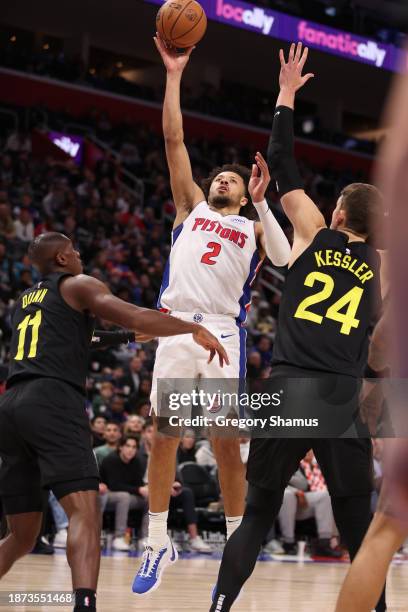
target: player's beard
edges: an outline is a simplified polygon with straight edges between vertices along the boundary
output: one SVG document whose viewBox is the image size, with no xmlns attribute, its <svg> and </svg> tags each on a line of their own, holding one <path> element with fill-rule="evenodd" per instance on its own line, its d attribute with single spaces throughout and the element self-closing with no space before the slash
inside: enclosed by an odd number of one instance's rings
<svg viewBox="0 0 408 612">
<path fill-rule="evenodd" d="M 234 203 L 231 197 L 227 195 L 214 195 L 216 196 L 212 196 L 209 200 L 209 204 L 215 208 L 220 209 L 224 208 L 231 207 Z"/>
</svg>

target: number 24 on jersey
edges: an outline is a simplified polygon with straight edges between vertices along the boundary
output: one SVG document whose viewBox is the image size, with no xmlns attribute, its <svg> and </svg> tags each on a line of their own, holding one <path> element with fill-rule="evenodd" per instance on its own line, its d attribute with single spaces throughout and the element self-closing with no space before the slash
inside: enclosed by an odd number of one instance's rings
<svg viewBox="0 0 408 612">
<path fill-rule="evenodd" d="M 328 308 L 324 316 L 337 322 L 341 323 L 340 333 L 349 335 L 352 328 L 357 328 L 360 322 L 356 317 L 356 315 L 363 293 L 363 289 L 359 287 L 355 286 Z M 295 318 L 299 318 L 311 321 L 318 324 L 322 324 L 324 317 L 308 309 L 313 305 L 329 299 L 334 289 L 334 281 L 332 277 L 327 274 L 315 271 L 307 275 L 304 284 L 308 287 L 313 287 L 316 282 L 323 283 L 323 287 L 320 291 L 305 298 L 299 305 L 294 315 Z M 346 313 L 339 311 L 347 307 Z"/>
</svg>

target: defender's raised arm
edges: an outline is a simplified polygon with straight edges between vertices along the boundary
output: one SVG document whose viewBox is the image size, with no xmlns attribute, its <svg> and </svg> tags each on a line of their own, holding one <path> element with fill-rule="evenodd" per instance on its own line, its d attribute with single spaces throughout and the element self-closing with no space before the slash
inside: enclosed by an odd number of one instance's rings
<svg viewBox="0 0 408 612">
<path fill-rule="evenodd" d="M 313 238 L 319 229 L 326 226 L 323 216 L 314 203 L 304 192 L 303 185 L 294 156 L 294 142 L 293 117 L 295 94 L 314 74 L 301 75 L 307 59 L 308 51 L 307 47 L 302 51 L 302 44 L 298 43 L 297 47 L 293 43 L 290 49 L 288 61 L 285 61 L 284 52 L 280 50 L 281 69 L 279 78 L 280 90 L 277 102 L 272 130 L 268 148 L 268 162 L 272 176 L 276 181 L 282 204 L 285 212 L 294 227 L 294 236 L 293 255 L 298 255 Z"/>
</svg>

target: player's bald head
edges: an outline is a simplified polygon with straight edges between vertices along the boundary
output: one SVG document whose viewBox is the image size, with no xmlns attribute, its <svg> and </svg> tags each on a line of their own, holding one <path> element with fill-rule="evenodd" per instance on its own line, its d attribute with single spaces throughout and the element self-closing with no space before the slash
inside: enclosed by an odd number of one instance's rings
<svg viewBox="0 0 408 612">
<path fill-rule="evenodd" d="M 40 235 L 33 240 L 30 245 L 28 251 L 29 258 L 35 267 L 39 270 L 42 275 L 46 275 L 54 271 L 67 267 L 67 271 L 70 271 L 70 257 L 71 253 L 75 253 L 71 240 L 63 234 L 58 232 L 49 232 Z"/>
</svg>

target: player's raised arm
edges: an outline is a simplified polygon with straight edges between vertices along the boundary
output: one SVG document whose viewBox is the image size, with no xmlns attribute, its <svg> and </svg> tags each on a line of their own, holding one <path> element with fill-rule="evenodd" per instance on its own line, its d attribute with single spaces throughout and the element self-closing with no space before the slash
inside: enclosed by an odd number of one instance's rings
<svg viewBox="0 0 408 612">
<path fill-rule="evenodd" d="M 163 337 L 191 333 L 196 342 L 210 352 L 210 361 L 218 352 L 220 364 L 229 363 L 228 357 L 223 347 L 214 336 L 203 327 L 194 323 L 189 323 L 154 310 L 141 308 L 115 297 L 103 283 L 92 277 L 81 274 L 66 280 L 61 287 L 61 293 L 65 301 L 76 310 L 87 311 L 100 318 L 112 322 L 125 328 L 134 330 L 153 337 Z"/>
<path fill-rule="evenodd" d="M 285 61 L 284 52 L 280 49 L 280 57 L 281 67 L 279 80 L 280 90 L 275 111 L 273 126 L 268 148 L 268 162 L 272 177 L 275 178 L 283 207 L 286 214 L 294 227 L 294 250 L 303 243 L 310 243 L 319 229 L 326 226 L 323 216 L 314 203 L 304 192 L 303 185 L 294 156 L 294 141 L 293 118 L 295 94 L 314 74 L 301 75 L 309 52 L 307 48 L 303 49 L 300 42 L 297 47 L 293 43 L 290 49 L 288 61 Z"/>
<path fill-rule="evenodd" d="M 183 124 L 180 101 L 180 92 L 182 75 L 194 47 L 191 47 L 182 55 L 167 47 L 157 33 L 154 40 L 167 71 L 165 96 L 163 108 L 163 130 L 165 142 L 167 160 L 169 168 L 172 192 L 177 214 L 175 225 L 181 223 L 191 211 L 204 197 L 203 192 L 194 181 L 189 156 L 184 141 Z"/>
</svg>

